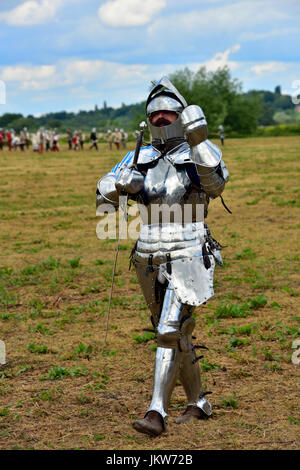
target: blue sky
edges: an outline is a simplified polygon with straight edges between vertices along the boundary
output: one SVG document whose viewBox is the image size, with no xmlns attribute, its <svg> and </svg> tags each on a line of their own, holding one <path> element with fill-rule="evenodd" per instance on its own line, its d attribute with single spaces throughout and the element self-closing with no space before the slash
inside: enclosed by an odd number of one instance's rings
<svg viewBox="0 0 300 470">
<path fill-rule="evenodd" d="M 254 88 L 272 90 L 279 84 L 286 93 L 295 94 L 295 83 L 300 83 L 300 0 L 184 0 L 57 0 L 0 0 L 0 78 L 6 87 L 6 104 L 0 104 L 0 114 L 7 112 L 18 112 L 37 115 L 60 110 L 77 111 L 81 109 L 93 109 L 96 104 L 101 107 L 105 99 L 110 106 L 117 107 L 123 102 L 127 104 L 136 103 L 146 98 L 150 81 L 186 67 L 195 71 L 204 64 L 211 71 L 228 64 L 233 77 L 242 81 L 244 91 Z"/>
</svg>

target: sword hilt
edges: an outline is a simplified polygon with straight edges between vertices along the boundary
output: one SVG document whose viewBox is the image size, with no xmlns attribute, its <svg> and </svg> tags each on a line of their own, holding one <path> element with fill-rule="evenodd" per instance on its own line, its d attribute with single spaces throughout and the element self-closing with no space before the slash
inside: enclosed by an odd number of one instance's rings
<svg viewBox="0 0 300 470">
<path fill-rule="evenodd" d="M 142 145 L 143 137 L 144 132 L 147 126 L 146 122 L 144 121 L 143 120 L 140 124 L 140 130 L 135 151 L 133 162 L 133 168 L 135 168 L 136 170 L 139 154 L 140 150 Z"/>
</svg>

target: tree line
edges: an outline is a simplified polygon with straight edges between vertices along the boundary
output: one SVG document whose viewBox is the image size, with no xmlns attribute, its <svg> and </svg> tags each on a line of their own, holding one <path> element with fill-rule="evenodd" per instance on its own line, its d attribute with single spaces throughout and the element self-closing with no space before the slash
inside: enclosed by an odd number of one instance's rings
<svg viewBox="0 0 300 470">
<path fill-rule="evenodd" d="M 242 83 L 236 79 L 232 78 L 227 67 L 221 68 L 215 71 L 207 71 L 205 67 L 201 67 L 196 73 L 187 68 L 178 71 L 170 75 L 170 79 L 186 99 L 189 104 L 198 104 L 203 110 L 206 116 L 210 133 L 216 132 L 220 123 L 224 126 L 228 135 L 248 135 L 254 133 L 258 126 L 266 126 L 275 124 L 274 115 L 279 111 L 294 112 L 295 107 L 290 96 L 281 94 L 281 89 L 279 85 L 275 88 L 274 92 L 261 90 L 251 90 L 246 93 L 242 91 Z M 35 131 L 41 127 L 56 129 L 60 132 L 64 132 L 68 129 L 80 129 L 87 132 L 94 127 L 101 132 L 107 132 L 107 129 L 124 128 L 128 133 L 138 128 L 139 122 L 145 119 L 145 102 L 128 105 L 123 104 L 118 108 L 109 107 L 105 101 L 100 109 L 96 104 L 94 110 L 87 111 L 81 110 L 77 113 L 68 112 L 64 111 L 46 114 L 40 117 L 35 117 L 31 115 L 25 116 L 19 113 L 7 113 L 0 116 L 0 128 L 11 128 L 18 132 L 25 127 L 30 131 Z"/>
</svg>

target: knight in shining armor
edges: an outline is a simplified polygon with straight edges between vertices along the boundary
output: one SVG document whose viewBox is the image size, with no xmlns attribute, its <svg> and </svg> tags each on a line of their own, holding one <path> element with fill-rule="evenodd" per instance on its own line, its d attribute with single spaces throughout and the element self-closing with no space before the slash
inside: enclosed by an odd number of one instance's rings
<svg viewBox="0 0 300 470">
<path fill-rule="evenodd" d="M 156 437 L 166 430 L 169 401 L 177 380 L 181 382 L 187 397 L 187 407 L 183 414 L 175 421 L 179 424 L 188 421 L 192 418 L 207 419 L 212 415 L 212 407 L 202 387 L 199 365 L 192 340 L 195 321 L 192 315 L 195 308 L 206 302 L 213 294 L 213 275 L 215 263 L 222 264 L 219 244 L 211 236 L 205 220 L 210 199 L 220 196 L 229 177 L 220 149 L 207 139 L 207 123 L 201 107 L 188 104 L 167 77 L 163 77 L 151 90 L 146 103 L 147 122 L 151 136 L 151 145 L 141 148 L 137 164 L 133 165 L 134 151 L 130 153 L 97 183 L 97 206 L 112 204 L 117 211 L 120 196 L 126 194 L 141 207 L 142 226 L 137 242 L 131 256 L 143 294 L 151 313 L 151 321 L 155 330 L 157 344 L 152 401 L 144 417 L 135 421 L 133 425 L 137 431 Z M 173 212 L 169 211 L 169 217 L 164 217 L 164 211 L 158 212 L 156 207 L 175 208 Z M 183 218 L 178 220 L 179 212 Z"/>
</svg>

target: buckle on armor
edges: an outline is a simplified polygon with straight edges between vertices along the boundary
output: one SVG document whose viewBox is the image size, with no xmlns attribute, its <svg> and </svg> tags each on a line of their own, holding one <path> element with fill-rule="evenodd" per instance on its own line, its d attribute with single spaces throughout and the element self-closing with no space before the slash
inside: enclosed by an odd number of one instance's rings
<svg viewBox="0 0 300 470">
<path fill-rule="evenodd" d="M 153 254 L 150 254 L 148 260 L 148 264 L 146 270 L 146 276 L 147 274 L 148 276 L 149 272 L 154 272 L 153 263 Z"/>
<path fill-rule="evenodd" d="M 167 272 L 170 276 L 172 273 L 171 257 L 170 253 L 167 253 L 166 256 L 167 261 L 166 266 Z"/>
<path fill-rule="evenodd" d="M 201 356 L 195 357 L 192 361 L 193 365 L 194 364 L 204 357 L 202 354 Z"/>
<path fill-rule="evenodd" d="M 211 251 L 208 243 L 206 242 L 205 242 L 202 247 L 202 251 L 204 264 L 205 268 L 208 269 L 211 267 L 211 262 L 209 257 L 209 253 L 211 253 Z"/>
<path fill-rule="evenodd" d="M 129 264 L 129 272 L 131 269 L 131 265 L 133 264 L 135 265 L 134 257 L 133 259 L 135 253 L 138 241 L 137 240 L 131 251 L 129 258 L 130 259 Z"/>
</svg>

